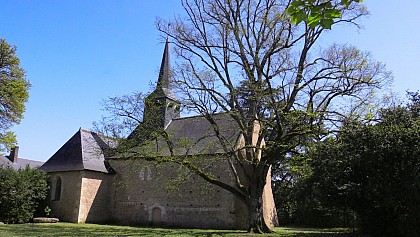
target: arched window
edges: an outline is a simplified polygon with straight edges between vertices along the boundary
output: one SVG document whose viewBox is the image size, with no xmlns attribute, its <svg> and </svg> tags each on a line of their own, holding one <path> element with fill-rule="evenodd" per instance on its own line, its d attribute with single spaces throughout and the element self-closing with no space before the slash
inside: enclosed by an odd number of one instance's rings
<svg viewBox="0 0 420 237">
<path fill-rule="evenodd" d="M 62 182 L 61 177 L 57 176 L 55 183 L 54 192 L 52 196 L 53 196 L 53 201 L 59 201 L 61 197 Z"/>
</svg>

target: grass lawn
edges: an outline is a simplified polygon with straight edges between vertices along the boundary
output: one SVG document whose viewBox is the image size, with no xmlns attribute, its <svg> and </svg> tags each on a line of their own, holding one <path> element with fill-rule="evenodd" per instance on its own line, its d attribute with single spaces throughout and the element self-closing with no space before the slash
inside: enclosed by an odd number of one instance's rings
<svg viewBox="0 0 420 237">
<path fill-rule="evenodd" d="M 0 237 L 10 237 L 55 236 L 59 237 L 74 236 L 92 236 L 96 237 L 103 236 L 215 236 L 262 236 L 260 235 L 254 235 L 243 232 L 245 231 L 229 230 L 212 230 L 190 229 L 173 229 L 153 228 L 137 227 L 117 226 L 107 225 L 85 224 L 57 223 L 52 224 L 31 223 L 27 224 L 12 224 L 0 225 Z M 319 237 L 323 236 L 330 237 L 345 237 L 352 236 L 347 229 L 317 229 L 295 228 L 276 228 L 274 233 L 265 236 L 299 237 L 297 236 L 310 237 Z"/>
</svg>

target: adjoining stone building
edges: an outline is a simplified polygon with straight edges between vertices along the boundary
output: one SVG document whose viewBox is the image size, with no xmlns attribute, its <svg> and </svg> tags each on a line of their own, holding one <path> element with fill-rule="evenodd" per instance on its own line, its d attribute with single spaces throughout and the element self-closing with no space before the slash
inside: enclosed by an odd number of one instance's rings
<svg viewBox="0 0 420 237">
<path fill-rule="evenodd" d="M 112 172 L 105 165 L 105 158 L 101 150 L 107 146 L 106 141 L 96 134 L 83 129 L 79 129 L 50 159 L 41 166 L 41 170 L 47 171 L 50 177 L 49 182 L 51 188 L 50 193 L 50 207 L 52 210 L 52 216 L 57 217 L 63 221 L 82 223 L 88 222 L 93 223 L 103 223 L 108 221 L 110 217 L 111 211 L 110 205 L 111 201 L 111 195 L 110 190 L 112 178 Z"/>
<path fill-rule="evenodd" d="M 172 149 L 165 140 L 151 140 L 134 149 L 133 155 L 129 152 L 122 155 L 107 156 L 105 151 L 111 143 L 109 139 L 87 130 L 80 129 L 40 168 L 50 174 L 52 215 L 66 221 L 80 223 L 114 223 L 132 225 L 173 226 L 180 227 L 211 228 L 243 229 L 247 228 L 247 210 L 246 205 L 228 191 L 207 183 L 202 178 L 187 171 L 178 165 L 170 163 L 158 164 L 142 159 L 148 156 L 190 156 L 206 165 L 217 176 L 228 182 L 235 182 L 234 177 L 225 157 L 229 155 L 225 153 L 212 125 L 203 116 L 180 117 L 179 111 L 180 105 L 170 87 L 169 42 L 166 43 L 156 89 L 149 97 L 165 106 L 156 109 L 146 104 L 143 123 L 133 132 L 132 136 L 144 133 L 149 122 L 171 134 Z M 226 114 L 218 114 L 213 117 L 220 121 L 221 133 L 230 143 L 240 147 L 243 139 L 233 120 Z M 271 179 L 269 175 L 264 193 L 264 214 L 269 226 L 277 225 L 277 219 L 271 187 Z M 142 134 L 147 138 L 147 134 Z"/>
</svg>

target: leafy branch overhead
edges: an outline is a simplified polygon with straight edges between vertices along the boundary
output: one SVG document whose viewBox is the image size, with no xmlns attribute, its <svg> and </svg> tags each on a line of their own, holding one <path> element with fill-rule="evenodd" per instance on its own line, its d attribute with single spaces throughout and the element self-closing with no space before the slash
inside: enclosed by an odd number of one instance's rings
<svg viewBox="0 0 420 237">
<path fill-rule="evenodd" d="M 331 29 L 331 27 L 334 23 L 334 20 L 342 17 L 342 8 L 349 8 L 352 3 L 360 3 L 364 0 L 342 0 L 334 5 L 331 1 L 307 0 L 296 0 L 291 2 L 290 6 L 286 9 L 286 13 L 288 13 L 291 17 L 292 22 L 297 25 L 302 22 L 306 22 L 309 27 L 313 29 L 318 26 L 327 29 Z"/>
</svg>

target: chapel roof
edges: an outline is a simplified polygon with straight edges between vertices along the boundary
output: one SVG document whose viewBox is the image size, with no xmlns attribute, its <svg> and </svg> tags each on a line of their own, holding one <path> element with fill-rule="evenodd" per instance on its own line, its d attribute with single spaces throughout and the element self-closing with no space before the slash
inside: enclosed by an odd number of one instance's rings
<svg viewBox="0 0 420 237">
<path fill-rule="evenodd" d="M 176 146 L 175 154 L 184 155 L 188 153 L 192 155 L 203 154 L 225 153 L 225 152 L 219 138 L 216 135 L 214 128 L 207 118 L 203 116 L 195 116 L 191 117 L 173 119 L 165 131 L 172 136 Z M 231 116 L 226 113 L 217 114 L 211 115 L 220 130 L 220 136 L 233 146 L 235 146 L 239 137 L 240 133 L 238 126 Z"/>
<path fill-rule="evenodd" d="M 163 139 L 147 141 L 140 146 L 134 148 L 129 152 L 125 154 L 121 154 L 111 158 L 111 159 L 129 157 L 133 154 L 137 156 L 170 156 L 170 150 L 168 144 L 168 140 L 173 144 L 173 152 L 175 156 L 188 155 L 203 155 L 222 154 L 226 153 L 218 136 L 217 136 L 214 128 L 207 118 L 203 116 L 193 116 L 173 119 L 165 130 L 170 138 L 167 140 Z M 237 145 L 239 137 L 241 133 L 235 120 L 228 113 L 221 113 L 217 114 L 211 115 L 215 121 L 220 132 L 220 137 L 222 137 L 228 142 L 230 147 L 234 147 Z"/>
<path fill-rule="evenodd" d="M 87 170 L 109 173 L 109 172 L 105 165 L 104 149 L 109 148 L 110 139 L 96 133 L 88 131 L 83 129 L 79 129 L 50 159 L 41 166 L 41 169 L 47 172 L 76 171 Z"/>
</svg>

